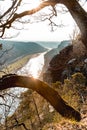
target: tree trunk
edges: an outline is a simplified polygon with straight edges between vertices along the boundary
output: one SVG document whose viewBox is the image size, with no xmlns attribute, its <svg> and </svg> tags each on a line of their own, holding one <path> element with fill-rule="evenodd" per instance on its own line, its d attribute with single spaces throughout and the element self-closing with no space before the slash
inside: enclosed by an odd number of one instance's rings
<svg viewBox="0 0 87 130">
<path fill-rule="evenodd" d="M 78 2 L 77 0 L 60 0 L 61 2 L 60 3 L 65 5 L 68 9 L 74 19 L 78 26 L 81 32 L 81 34 L 82 40 L 86 48 L 87 48 L 87 12 L 85 12 L 85 11 Z"/>
<path fill-rule="evenodd" d="M 31 89 L 35 91 L 45 98 L 56 110 L 58 112 L 63 116 L 67 118 L 73 119 L 71 118 L 73 118 L 78 121 L 82 120 L 81 119 L 80 113 L 66 103 L 61 97 L 58 93 L 57 91 L 56 91 L 47 84 L 37 79 L 36 79 L 29 77 L 24 76 L 12 75 L 8 75 L 3 77 L 0 79 L 0 90 L 3 90 L 8 88 L 12 88 L 17 86 L 18 87 L 22 87 Z"/>
</svg>

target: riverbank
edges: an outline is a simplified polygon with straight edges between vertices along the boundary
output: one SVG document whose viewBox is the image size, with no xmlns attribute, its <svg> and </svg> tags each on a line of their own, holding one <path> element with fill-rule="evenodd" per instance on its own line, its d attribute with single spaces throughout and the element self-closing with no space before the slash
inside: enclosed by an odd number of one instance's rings
<svg viewBox="0 0 87 130">
<path fill-rule="evenodd" d="M 18 71 L 16 70 L 18 70 L 24 66 L 30 59 L 35 57 L 39 55 L 41 53 L 36 53 L 38 54 L 34 54 L 28 55 L 10 64 L 0 71 L 0 77 L 6 73 L 6 74 L 10 73 L 14 73 Z"/>
</svg>

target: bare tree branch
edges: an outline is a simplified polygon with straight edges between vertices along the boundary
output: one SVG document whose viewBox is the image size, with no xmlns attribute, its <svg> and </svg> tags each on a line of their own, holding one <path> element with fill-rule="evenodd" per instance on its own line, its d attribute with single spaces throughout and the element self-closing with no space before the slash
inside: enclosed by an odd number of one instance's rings
<svg viewBox="0 0 87 130">
<path fill-rule="evenodd" d="M 6 107 L 10 108 L 10 106 L 4 103 L 0 103 L 0 105 L 6 106 Z"/>
<path fill-rule="evenodd" d="M 17 119 L 15 117 L 16 124 L 15 124 L 12 126 L 11 126 L 8 128 L 9 130 L 14 128 L 17 127 L 23 126 L 25 130 L 31 130 L 27 128 L 25 124 L 26 123 L 19 123 Z"/>
<path fill-rule="evenodd" d="M 58 2 L 54 2 L 46 1 L 42 3 L 36 8 L 29 10 L 23 12 L 18 14 L 16 13 L 12 13 L 12 15 L 8 20 L 7 19 L 5 23 L 1 23 L 0 28 L 1 28 L 0 32 L 2 32 L 0 37 L 4 37 L 3 36 L 5 32 L 5 29 L 8 28 L 10 28 L 13 22 L 17 19 L 21 18 L 25 16 L 34 14 L 47 6 L 52 6 L 52 7 Z M 54 8 L 54 10 L 55 10 L 55 9 Z"/>
<path fill-rule="evenodd" d="M 17 1 L 15 0 L 14 0 L 11 7 L 2 15 L 0 16 L 0 20 L 1 19 L 13 9 Z"/>
</svg>

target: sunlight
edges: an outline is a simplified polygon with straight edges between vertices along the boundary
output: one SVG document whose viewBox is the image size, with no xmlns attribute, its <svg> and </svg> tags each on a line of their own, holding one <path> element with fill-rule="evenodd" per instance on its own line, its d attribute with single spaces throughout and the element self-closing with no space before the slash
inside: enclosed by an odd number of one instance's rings
<svg viewBox="0 0 87 130">
<path fill-rule="evenodd" d="M 40 73 L 42 69 L 43 63 L 44 65 L 44 60 L 43 55 L 40 55 L 40 57 L 39 55 L 37 59 L 37 57 L 30 60 L 29 65 L 29 69 L 30 67 L 29 72 L 33 78 L 38 78 Z"/>
<path fill-rule="evenodd" d="M 31 0 L 30 3 L 30 7 L 33 8 L 37 7 L 40 3 L 40 0 Z"/>
<path fill-rule="evenodd" d="M 30 67 L 31 65 L 30 70 L 30 74 L 33 76 L 31 77 L 38 78 L 39 69 L 39 65 L 37 61 L 37 59 L 33 59 L 35 60 L 31 60 L 31 64 Z"/>
<path fill-rule="evenodd" d="M 45 52 L 41 54 L 40 55 L 33 58 L 29 60 L 29 62 L 22 68 L 18 71 L 17 70 L 17 74 L 25 75 L 30 76 L 34 78 L 39 78 L 40 75 L 44 64 L 44 54 L 47 52 Z"/>
</svg>

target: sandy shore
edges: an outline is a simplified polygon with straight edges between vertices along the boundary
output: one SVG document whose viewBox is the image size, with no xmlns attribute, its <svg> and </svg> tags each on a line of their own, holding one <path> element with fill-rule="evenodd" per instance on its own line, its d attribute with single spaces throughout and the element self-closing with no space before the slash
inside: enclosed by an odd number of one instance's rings
<svg viewBox="0 0 87 130">
<path fill-rule="evenodd" d="M 0 77 L 6 73 L 7 74 L 14 72 L 12 73 L 14 73 L 19 69 L 23 67 L 30 59 L 35 57 L 39 55 L 39 53 L 36 54 L 28 55 L 18 60 L 13 63 L 10 64 L 0 71 Z"/>
</svg>

